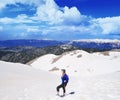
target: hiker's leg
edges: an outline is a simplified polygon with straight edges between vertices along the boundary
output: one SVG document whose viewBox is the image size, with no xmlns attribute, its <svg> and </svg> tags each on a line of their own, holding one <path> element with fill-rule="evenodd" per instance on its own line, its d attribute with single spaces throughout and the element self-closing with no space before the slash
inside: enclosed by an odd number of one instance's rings
<svg viewBox="0 0 120 100">
<path fill-rule="evenodd" d="M 65 95 L 66 91 L 65 86 L 63 86 L 63 92 Z"/>
<path fill-rule="evenodd" d="M 57 86 L 56 90 L 57 90 L 58 93 L 59 91 L 59 89 L 63 87 L 62 84 L 58 86 Z"/>
<path fill-rule="evenodd" d="M 63 91 L 64 96 L 66 92 L 66 88 L 65 88 L 67 84 L 65 82 L 62 86 L 63 90 Z"/>
</svg>

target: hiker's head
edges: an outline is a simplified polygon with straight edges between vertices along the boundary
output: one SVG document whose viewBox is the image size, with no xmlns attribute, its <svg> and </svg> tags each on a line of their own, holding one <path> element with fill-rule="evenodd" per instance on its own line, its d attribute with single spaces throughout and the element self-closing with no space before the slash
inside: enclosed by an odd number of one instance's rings
<svg viewBox="0 0 120 100">
<path fill-rule="evenodd" d="M 66 72 L 66 71 L 67 70 L 63 69 L 61 70 L 64 75 Z"/>
</svg>

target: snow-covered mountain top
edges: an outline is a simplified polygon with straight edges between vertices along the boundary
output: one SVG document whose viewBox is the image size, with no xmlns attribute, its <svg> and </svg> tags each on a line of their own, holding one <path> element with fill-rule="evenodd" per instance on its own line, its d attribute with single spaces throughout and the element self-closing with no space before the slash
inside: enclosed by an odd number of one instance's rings
<svg viewBox="0 0 120 100">
<path fill-rule="evenodd" d="M 120 44 L 120 40 L 116 39 L 110 40 L 112 39 L 83 39 L 79 40 L 74 40 L 71 42 L 89 42 L 102 43 L 113 43 L 116 42 L 114 43 L 119 42 Z"/>
<path fill-rule="evenodd" d="M 73 51 L 64 53 L 63 54 L 58 56 L 51 54 L 46 55 L 39 58 L 32 63 L 31 66 L 15 63 L 11 63 L 0 61 L 0 100 L 119 100 L 120 98 L 120 94 L 119 96 L 120 90 L 119 86 L 120 80 L 120 52 L 114 51 L 98 53 L 93 53 L 91 54 L 81 50 L 77 50 Z M 62 71 L 58 70 L 62 68 L 66 69 L 70 79 L 68 84 L 66 88 L 67 88 L 66 96 L 63 98 L 56 96 L 56 86 L 60 84 L 61 84 L 61 72 Z M 62 90 L 60 90 L 60 94 L 62 94 Z M 69 94 L 74 91 L 74 94 Z"/>
<path fill-rule="evenodd" d="M 72 51 L 64 53 L 61 55 L 57 56 L 53 55 L 51 57 L 51 54 L 46 55 L 39 58 L 34 62 L 30 65 L 33 67 L 37 69 L 46 70 L 44 71 L 58 70 L 64 68 L 69 71 L 70 74 L 74 76 L 75 74 L 75 76 L 84 75 L 82 76 L 91 75 L 102 74 L 114 72 L 118 70 L 120 70 L 119 64 L 120 62 L 120 52 L 115 51 L 111 51 L 98 53 L 88 53 L 84 51 L 80 50 L 74 50 L 76 51 Z"/>
</svg>

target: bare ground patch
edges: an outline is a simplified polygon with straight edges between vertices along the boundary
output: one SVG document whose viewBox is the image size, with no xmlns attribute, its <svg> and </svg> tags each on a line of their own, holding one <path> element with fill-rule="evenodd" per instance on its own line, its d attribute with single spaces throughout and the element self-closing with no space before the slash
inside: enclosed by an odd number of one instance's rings
<svg viewBox="0 0 120 100">
<path fill-rule="evenodd" d="M 36 58 L 32 60 L 25 64 L 30 65 L 40 57 Z"/>
<path fill-rule="evenodd" d="M 109 51 L 104 51 L 106 52 L 101 52 L 99 53 L 105 56 L 109 56 Z"/>
<path fill-rule="evenodd" d="M 48 71 L 58 71 L 60 69 L 56 67 L 55 67 L 50 70 Z"/>
<path fill-rule="evenodd" d="M 78 55 L 77 58 L 81 58 L 82 56 L 83 55 Z"/>
</svg>

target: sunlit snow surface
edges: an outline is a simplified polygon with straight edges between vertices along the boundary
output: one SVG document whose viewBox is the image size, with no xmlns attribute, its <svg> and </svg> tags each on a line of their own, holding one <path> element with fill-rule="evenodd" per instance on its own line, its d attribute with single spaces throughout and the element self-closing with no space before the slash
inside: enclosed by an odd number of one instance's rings
<svg viewBox="0 0 120 100">
<path fill-rule="evenodd" d="M 90 54 L 84 51 L 76 50 L 77 51 L 68 52 L 58 56 L 50 54 L 43 56 L 39 58 L 30 65 L 25 65 L 16 63 L 11 63 L 0 61 L 0 100 L 120 100 L 120 52 L 112 51 L 111 52 L 97 53 Z M 60 69 L 63 69 L 61 68 L 65 68 L 70 78 L 69 84 L 67 86 L 67 91 L 66 96 L 62 98 L 57 96 L 56 95 L 56 86 L 60 84 L 61 83 L 60 76 L 61 78 L 61 73 Z M 72 92 L 74 92 L 74 94 L 68 94 Z M 61 89 L 60 94 L 62 94 L 62 90 Z"/>
</svg>

